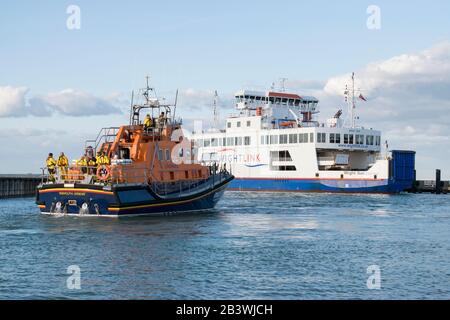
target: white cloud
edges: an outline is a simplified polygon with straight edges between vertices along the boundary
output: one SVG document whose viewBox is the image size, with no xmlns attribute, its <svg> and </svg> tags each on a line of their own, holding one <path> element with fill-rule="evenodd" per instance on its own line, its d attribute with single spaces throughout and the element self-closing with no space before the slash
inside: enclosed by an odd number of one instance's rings
<svg viewBox="0 0 450 320">
<path fill-rule="evenodd" d="M 120 109 L 113 104 L 117 99 L 117 95 L 107 98 L 100 98 L 88 93 L 79 90 L 71 89 L 66 89 L 59 92 L 51 93 L 32 97 L 28 99 L 27 97 L 29 90 L 25 87 L 18 87 L 6 86 L 0 88 L 0 117 L 22 117 L 30 115 L 40 117 L 49 116 L 53 114 L 58 114 L 77 117 L 82 116 L 102 115 L 120 113 Z"/>
<path fill-rule="evenodd" d="M 11 117 L 20 115 L 24 112 L 25 104 L 25 96 L 29 90 L 25 87 L 16 87 L 6 86 L 4 87 L 0 87 L 0 117 Z"/>
</svg>

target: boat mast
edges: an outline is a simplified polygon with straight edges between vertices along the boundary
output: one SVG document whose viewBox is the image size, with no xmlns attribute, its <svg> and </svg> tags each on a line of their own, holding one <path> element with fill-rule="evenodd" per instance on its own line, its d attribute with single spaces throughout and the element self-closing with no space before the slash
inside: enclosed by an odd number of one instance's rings
<svg viewBox="0 0 450 320">
<path fill-rule="evenodd" d="M 214 125 L 214 129 L 218 129 L 219 127 L 219 119 L 218 102 L 218 94 L 216 89 L 215 91 L 213 103 L 213 113 L 214 119 L 213 117 Z"/>
</svg>

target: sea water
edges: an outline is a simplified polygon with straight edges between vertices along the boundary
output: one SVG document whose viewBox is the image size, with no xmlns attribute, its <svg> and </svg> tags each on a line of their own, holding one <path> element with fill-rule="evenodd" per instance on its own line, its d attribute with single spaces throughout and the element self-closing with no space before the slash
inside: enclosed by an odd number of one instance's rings
<svg viewBox="0 0 450 320">
<path fill-rule="evenodd" d="M 450 299 L 450 196 L 425 194 L 380 195 L 358 195 L 227 192 L 212 212 L 164 217 L 146 217 L 117 219 L 90 217 L 53 217 L 40 215 L 33 198 L 0 200 L 0 299 Z"/>
</svg>

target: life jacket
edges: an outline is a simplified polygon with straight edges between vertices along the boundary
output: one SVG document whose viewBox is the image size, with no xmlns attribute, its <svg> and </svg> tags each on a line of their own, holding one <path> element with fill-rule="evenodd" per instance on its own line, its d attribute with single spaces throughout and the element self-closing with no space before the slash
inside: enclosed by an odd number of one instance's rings
<svg viewBox="0 0 450 320">
<path fill-rule="evenodd" d="M 144 126 L 146 127 L 150 127 L 152 124 L 152 119 L 150 117 L 146 117 L 144 120 Z"/>
<path fill-rule="evenodd" d="M 77 161 L 77 165 L 80 166 L 87 166 L 87 163 L 86 159 L 80 159 Z"/>
<path fill-rule="evenodd" d="M 53 158 L 49 157 L 48 159 L 47 157 L 46 164 L 48 169 L 54 169 L 55 165 L 56 165 L 56 161 Z"/>
<path fill-rule="evenodd" d="M 57 165 L 59 167 L 67 167 L 68 165 L 68 158 L 65 156 L 61 156 L 58 158 Z"/>
<path fill-rule="evenodd" d="M 97 158 L 97 163 L 100 165 L 109 165 L 109 158 L 106 156 L 99 156 L 101 157 Z"/>
</svg>

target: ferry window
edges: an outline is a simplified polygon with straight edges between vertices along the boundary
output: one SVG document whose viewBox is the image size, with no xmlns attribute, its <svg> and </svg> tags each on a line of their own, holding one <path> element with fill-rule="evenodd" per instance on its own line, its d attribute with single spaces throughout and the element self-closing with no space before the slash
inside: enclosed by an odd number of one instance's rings
<svg viewBox="0 0 450 320">
<path fill-rule="evenodd" d="M 294 104 L 294 99 L 289 99 L 288 104 L 291 106 L 295 105 Z"/>
<path fill-rule="evenodd" d="M 163 160 L 163 150 L 162 149 L 158 149 L 158 160 L 161 160 L 159 161 Z"/>
<path fill-rule="evenodd" d="M 231 128 L 231 122 L 228 122 L 227 125 L 228 128 Z"/>
<path fill-rule="evenodd" d="M 257 96 L 256 99 L 256 101 L 260 101 L 261 99 L 261 97 Z"/>
<path fill-rule="evenodd" d="M 241 127 L 241 122 L 239 121 L 238 120 L 237 125 L 238 128 Z"/>
<path fill-rule="evenodd" d="M 283 98 L 282 101 L 283 104 L 285 104 L 289 101 L 288 100 L 287 98 Z"/>
<path fill-rule="evenodd" d="M 244 138 L 244 145 L 248 145 L 247 146 L 251 144 L 250 142 L 250 138 L 251 137 L 247 136 L 245 137 Z"/>
<path fill-rule="evenodd" d="M 280 104 L 281 102 L 281 98 L 276 98 L 275 101 L 276 104 Z"/>
<path fill-rule="evenodd" d="M 271 135 L 270 138 L 270 144 L 278 144 L 278 135 Z"/>
<path fill-rule="evenodd" d="M 304 143 L 304 138 L 303 134 L 299 134 L 298 139 L 299 137 L 299 143 Z"/>
<path fill-rule="evenodd" d="M 261 145 L 264 145 L 265 143 L 265 136 L 261 136 Z"/>
<path fill-rule="evenodd" d="M 344 144 L 353 144 L 353 134 L 344 134 Z"/>
<path fill-rule="evenodd" d="M 250 127 L 251 125 L 251 121 L 247 121 L 247 127 Z"/>
<path fill-rule="evenodd" d="M 364 135 L 356 135 L 356 144 L 360 145 L 364 144 Z"/>
<path fill-rule="evenodd" d="M 317 133 L 317 142 L 320 143 L 325 143 L 326 141 L 326 133 Z"/>
<path fill-rule="evenodd" d="M 226 138 L 222 138 L 222 146 L 226 146 L 227 145 L 226 140 Z"/>
<path fill-rule="evenodd" d="M 335 143 L 339 144 L 340 142 L 341 144 L 341 134 L 337 133 L 335 135 Z"/>
<path fill-rule="evenodd" d="M 376 136 L 376 146 L 380 146 L 381 138 L 380 136 Z"/>
<path fill-rule="evenodd" d="M 272 104 L 273 103 L 275 102 L 273 97 L 270 97 L 269 100 Z"/>
<path fill-rule="evenodd" d="M 294 103 L 295 106 L 299 106 L 300 102 L 300 100 L 296 99 Z"/>
<path fill-rule="evenodd" d="M 242 145 L 242 137 L 235 137 L 235 145 L 238 146 Z"/>
<path fill-rule="evenodd" d="M 373 145 L 374 139 L 373 141 L 373 136 L 369 135 L 367 135 L 366 138 L 366 144 L 369 145 Z"/>
<path fill-rule="evenodd" d="M 282 144 L 287 144 L 288 140 L 288 138 L 287 134 L 282 134 L 281 136 L 280 134 L 279 143 Z"/>
<path fill-rule="evenodd" d="M 334 144 L 335 142 L 335 134 L 334 133 L 330 133 L 330 137 L 329 135 L 330 141 L 329 142 Z"/>
<path fill-rule="evenodd" d="M 229 146 L 233 146 L 234 144 L 234 138 L 230 137 L 231 138 L 227 138 L 227 142 L 226 145 Z"/>
<path fill-rule="evenodd" d="M 314 133 L 310 133 L 310 142 L 313 143 L 314 141 Z"/>
<path fill-rule="evenodd" d="M 308 133 L 304 133 L 303 136 L 303 141 L 304 143 L 308 143 Z"/>
<path fill-rule="evenodd" d="M 218 140 L 216 138 L 212 138 L 211 141 L 211 146 L 215 147 L 218 146 Z"/>
<path fill-rule="evenodd" d="M 166 149 L 165 151 L 166 155 L 166 159 L 164 160 L 169 161 L 171 157 L 170 158 L 170 153 L 169 149 Z"/>
<path fill-rule="evenodd" d="M 204 147 L 209 147 L 211 142 L 210 143 L 210 139 L 204 139 Z"/>
<path fill-rule="evenodd" d="M 290 144 L 294 144 L 297 143 L 298 139 L 297 141 L 297 134 L 289 134 L 289 142 Z"/>
</svg>

